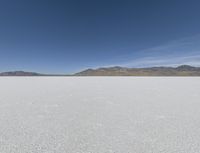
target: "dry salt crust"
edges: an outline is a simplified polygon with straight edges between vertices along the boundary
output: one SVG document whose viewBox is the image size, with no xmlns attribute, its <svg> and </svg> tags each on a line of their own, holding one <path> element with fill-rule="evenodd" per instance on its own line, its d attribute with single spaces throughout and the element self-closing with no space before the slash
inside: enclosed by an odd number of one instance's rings
<svg viewBox="0 0 200 153">
<path fill-rule="evenodd" d="M 0 153 L 200 153 L 200 77 L 0 77 Z"/>
</svg>

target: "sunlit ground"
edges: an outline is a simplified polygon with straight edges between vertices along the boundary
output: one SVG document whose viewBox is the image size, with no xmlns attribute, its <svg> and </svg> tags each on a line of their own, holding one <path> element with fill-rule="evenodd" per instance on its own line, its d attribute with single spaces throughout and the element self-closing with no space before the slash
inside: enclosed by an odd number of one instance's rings
<svg viewBox="0 0 200 153">
<path fill-rule="evenodd" d="M 200 78 L 196 77 L 0 77 L 0 152 L 3 153 L 198 153 L 200 149 Z"/>
</svg>

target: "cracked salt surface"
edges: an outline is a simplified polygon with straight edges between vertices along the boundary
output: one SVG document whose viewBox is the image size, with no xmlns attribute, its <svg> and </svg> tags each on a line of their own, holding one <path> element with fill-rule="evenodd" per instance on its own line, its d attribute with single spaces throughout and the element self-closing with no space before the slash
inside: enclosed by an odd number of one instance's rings
<svg viewBox="0 0 200 153">
<path fill-rule="evenodd" d="M 0 152 L 3 153 L 200 153 L 200 78 L 196 77 L 2 77 L 0 80 Z"/>
</svg>

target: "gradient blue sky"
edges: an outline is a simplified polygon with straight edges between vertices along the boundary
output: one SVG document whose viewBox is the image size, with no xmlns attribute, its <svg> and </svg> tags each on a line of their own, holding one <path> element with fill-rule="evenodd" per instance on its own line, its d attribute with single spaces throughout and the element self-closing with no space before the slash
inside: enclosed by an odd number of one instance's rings
<svg viewBox="0 0 200 153">
<path fill-rule="evenodd" d="M 167 65 L 191 64 L 200 67 L 200 0 L 0 0 L 0 71 L 20 70 L 41 72 L 48 73 L 72 73 L 87 68 L 91 68 L 103 66 L 113 66 L 115 65 L 133 67 L 164 66 Z"/>
</svg>

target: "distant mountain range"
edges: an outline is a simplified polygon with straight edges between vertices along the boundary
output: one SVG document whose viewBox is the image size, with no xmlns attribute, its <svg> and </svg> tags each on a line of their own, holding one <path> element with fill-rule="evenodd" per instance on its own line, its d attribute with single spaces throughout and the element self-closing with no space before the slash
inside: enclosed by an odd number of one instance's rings
<svg viewBox="0 0 200 153">
<path fill-rule="evenodd" d="M 87 69 L 83 71 L 70 75 L 61 75 L 53 74 L 55 75 L 49 74 L 43 74 L 34 72 L 16 71 L 4 72 L 0 73 L 0 76 L 200 76 L 200 67 L 195 67 L 187 65 L 180 65 L 182 66 L 174 67 L 160 67 L 140 68 L 130 68 L 115 66 L 117 67 L 112 67 L 93 69 Z"/>
<path fill-rule="evenodd" d="M 89 69 L 79 72 L 74 75 L 79 76 L 200 76 L 200 67 L 195 67 L 187 65 L 180 65 L 182 66 L 174 67 L 159 67 L 141 68 L 135 68 L 117 67 L 100 68 L 96 69 Z"/>
<path fill-rule="evenodd" d="M 44 76 L 44 74 L 36 73 L 37 72 L 32 72 L 18 71 L 12 71 L 8 72 L 4 72 L 0 73 L 0 76 Z"/>
<path fill-rule="evenodd" d="M 0 76 L 67 76 L 69 75 L 55 74 L 47 74 L 34 72 L 20 71 L 10 71 L 6 72 L 2 72 L 1 71 Z"/>
</svg>

